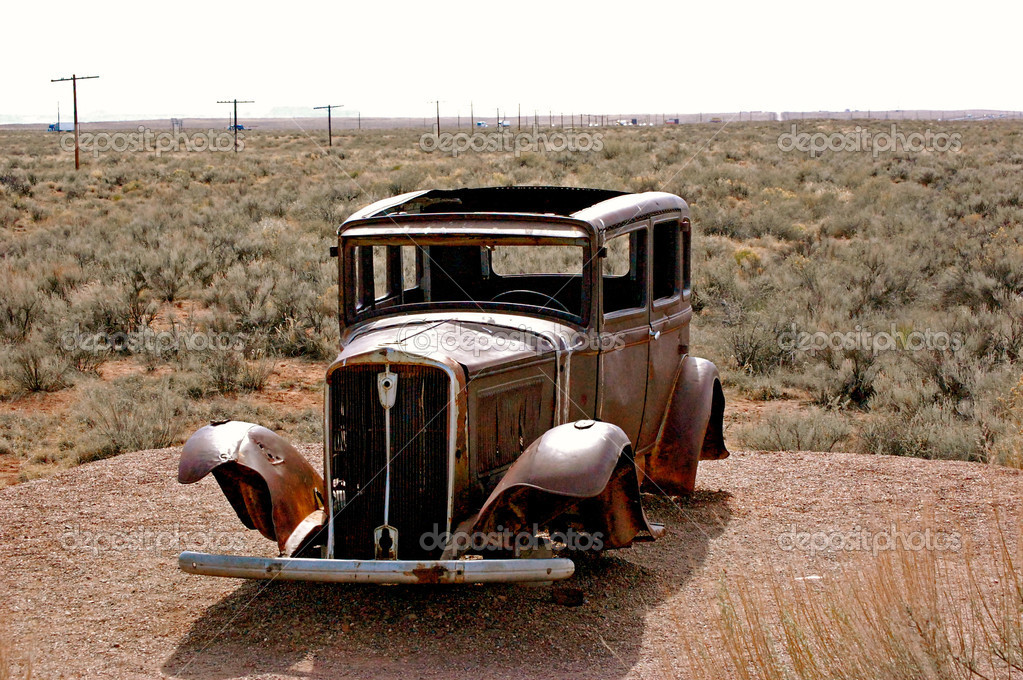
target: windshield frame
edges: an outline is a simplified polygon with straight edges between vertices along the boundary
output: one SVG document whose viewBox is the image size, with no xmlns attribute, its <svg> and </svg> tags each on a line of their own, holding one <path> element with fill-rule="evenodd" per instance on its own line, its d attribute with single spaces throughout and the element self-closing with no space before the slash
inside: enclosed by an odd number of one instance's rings
<svg viewBox="0 0 1023 680">
<path fill-rule="evenodd" d="M 450 231 L 428 233 L 403 231 L 399 233 L 367 233 L 363 230 L 353 233 L 339 235 L 339 298 L 340 316 L 343 326 L 349 326 L 381 317 L 444 311 L 496 312 L 506 314 L 519 314 L 564 322 L 584 328 L 589 324 L 593 303 L 593 279 L 596 269 L 594 240 L 588 234 L 574 230 L 557 234 L 536 233 L 540 230 L 505 232 L 494 230 L 475 231 L 464 229 Z M 499 301 L 476 300 L 391 303 L 383 307 L 376 307 L 381 298 L 375 298 L 370 306 L 361 309 L 356 307 L 359 298 L 356 248 L 362 246 L 414 246 L 417 250 L 417 258 L 426 256 L 423 246 L 548 246 L 578 246 L 582 254 L 579 309 L 566 312 L 555 307 Z M 518 275 L 510 275 L 499 278 L 513 279 Z"/>
</svg>

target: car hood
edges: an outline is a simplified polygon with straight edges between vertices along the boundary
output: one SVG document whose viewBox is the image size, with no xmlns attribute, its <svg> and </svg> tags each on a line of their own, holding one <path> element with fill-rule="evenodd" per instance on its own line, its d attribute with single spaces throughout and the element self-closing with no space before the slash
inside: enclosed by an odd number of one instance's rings
<svg viewBox="0 0 1023 680">
<path fill-rule="evenodd" d="M 353 357 L 387 348 L 422 357 L 444 357 L 458 362 L 472 375 L 492 369 L 549 360 L 559 353 L 584 348 L 588 342 L 585 331 L 554 321 L 519 315 L 479 313 L 452 313 L 419 314 L 378 319 L 350 328 L 342 339 L 344 347 L 338 360 L 342 362 Z"/>
</svg>

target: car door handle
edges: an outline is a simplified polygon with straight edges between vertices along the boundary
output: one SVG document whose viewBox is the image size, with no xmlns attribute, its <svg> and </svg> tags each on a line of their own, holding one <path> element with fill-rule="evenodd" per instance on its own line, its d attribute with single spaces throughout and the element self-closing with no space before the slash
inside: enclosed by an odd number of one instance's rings
<svg viewBox="0 0 1023 680">
<path fill-rule="evenodd" d="M 660 330 L 655 331 L 652 327 L 649 330 L 649 335 L 655 339 L 659 339 L 661 332 Z"/>
</svg>

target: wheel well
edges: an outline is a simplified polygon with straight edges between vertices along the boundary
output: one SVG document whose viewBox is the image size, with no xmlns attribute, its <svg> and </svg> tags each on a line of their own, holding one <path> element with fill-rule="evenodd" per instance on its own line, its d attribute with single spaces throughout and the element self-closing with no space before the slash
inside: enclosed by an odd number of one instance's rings
<svg viewBox="0 0 1023 680">
<path fill-rule="evenodd" d="M 724 458 L 729 455 L 724 443 L 723 430 L 723 424 L 725 400 L 720 380 L 715 380 L 713 386 L 711 412 L 700 456 L 700 460 L 712 460 Z"/>
</svg>

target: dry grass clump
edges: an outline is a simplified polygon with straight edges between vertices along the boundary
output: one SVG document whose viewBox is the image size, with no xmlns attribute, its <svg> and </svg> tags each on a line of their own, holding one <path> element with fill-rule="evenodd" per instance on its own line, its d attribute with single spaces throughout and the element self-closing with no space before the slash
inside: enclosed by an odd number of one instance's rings
<svg viewBox="0 0 1023 680">
<path fill-rule="evenodd" d="M 1018 531 L 1013 539 L 1001 531 L 993 544 L 980 550 L 966 545 L 964 563 L 944 558 L 939 550 L 912 550 L 901 547 L 847 564 L 831 576 L 801 575 L 782 570 L 766 580 L 760 575 L 727 575 L 721 579 L 718 608 L 707 617 L 717 640 L 702 650 L 683 640 L 681 652 L 691 679 L 734 677 L 746 680 L 904 679 L 963 680 L 971 678 L 1023 678 L 1023 554 Z"/>
</svg>

